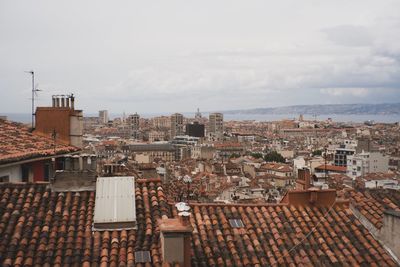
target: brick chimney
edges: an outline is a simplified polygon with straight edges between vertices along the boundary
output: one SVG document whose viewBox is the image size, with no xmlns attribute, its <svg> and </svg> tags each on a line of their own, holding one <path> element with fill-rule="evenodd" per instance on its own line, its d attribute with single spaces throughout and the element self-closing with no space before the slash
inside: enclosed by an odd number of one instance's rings
<svg viewBox="0 0 400 267">
<path fill-rule="evenodd" d="M 310 171 L 308 168 L 298 169 L 298 177 L 296 183 L 299 185 L 297 189 L 301 189 L 306 190 L 311 187 L 311 176 Z"/>
<path fill-rule="evenodd" d="M 35 133 L 48 137 L 52 137 L 55 132 L 56 145 L 58 143 L 72 145 L 78 147 L 82 147 L 83 133 L 83 114 L 82 110 L 75 110 L 74 105 L 75 96 L 71 95 L 52 95 L 52 107 L 37 107 L 35 115 L 36 118 Z"/>
<path fill-rule="evenodd" d="M 179 218 L 170 219 L 165 217 L 159 220 L 160 236 L 162 255 L 163 266 L 170 266 L 167 264 L 177 263 L 181 266 L 187 267 L 191 266 L 191 234 L 193 230 L 190 221 L 190 212 L 181 212 Z"/>
</svg>

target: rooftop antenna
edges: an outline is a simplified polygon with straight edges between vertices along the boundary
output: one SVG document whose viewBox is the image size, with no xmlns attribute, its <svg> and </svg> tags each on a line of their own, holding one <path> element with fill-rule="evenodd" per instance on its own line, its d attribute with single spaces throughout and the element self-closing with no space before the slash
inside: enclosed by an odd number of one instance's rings
<svg viewBox="0 0 400 267">
<path fill-rule="evenodd" d="M 34 125 L 35 109 L 34 111 L 35 96 L 37 96 L 37 92 L 42 90 L 40 90 L 35 87 L 34 72 L 33 70 L 29 71 L 24 71 L 27 73 L 31 74 L 32 78 L 32 99 L 31 97 L 32 104 L 31 109 L 32 107 L 32 117 L 31 121 L 32 129 L 34 129 Z"/>
</svg>

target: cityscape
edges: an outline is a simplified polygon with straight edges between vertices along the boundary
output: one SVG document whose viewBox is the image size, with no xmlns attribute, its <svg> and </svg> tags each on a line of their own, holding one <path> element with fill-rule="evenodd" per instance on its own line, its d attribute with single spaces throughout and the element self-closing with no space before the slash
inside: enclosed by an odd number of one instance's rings
<svg viewBox="0 0 400 267">
<path fill-rule="evenodd" d="M 400 266 L 400 83 L 399 38 L 400 6 L 396 1 L 339 3 L 333 4 L 302 0 L 297 3 L 250 2 L 218 3 L 171 2 L 139 3 L 73 3 L 56 5 L 50 1 L 43 0 L 24 9 L 12 1 L 0 3 L 0 36 L 5 37 L 0 49 L 0 94 L 0 266 L 111 266 L 170 267 L 243 266 Z M 32 55 L 21 48 L 32 48 Z"/>
</svg>

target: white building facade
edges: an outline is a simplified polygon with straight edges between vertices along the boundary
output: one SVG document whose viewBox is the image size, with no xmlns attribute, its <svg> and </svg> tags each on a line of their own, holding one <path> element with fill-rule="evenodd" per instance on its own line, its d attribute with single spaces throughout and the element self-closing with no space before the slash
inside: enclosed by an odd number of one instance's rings
<svg viewBox="0 0 400 267">
<path fill-rule="evenodd" d="M 379 172 L 386 173 L 389 168 L 389 157 L 385 156 L 378 152 L 362 152 L 357 154 L 347 156 L 347 168 L 346 175 L 354 179 L 354 178 L 362 176 L 369 173 L 375 173 Z"/>
</svg>

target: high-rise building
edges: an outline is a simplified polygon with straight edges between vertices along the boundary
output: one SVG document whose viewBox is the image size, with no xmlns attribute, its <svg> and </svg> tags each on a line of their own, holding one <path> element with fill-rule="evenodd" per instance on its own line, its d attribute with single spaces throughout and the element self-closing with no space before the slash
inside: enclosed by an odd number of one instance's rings
<svg viewBox="0 0 400 267">
<path fill-rule="evenodd" d="M 139 128 L 140 116 L 136 113 L 132 115 L 130 115 L 128 116 L 127 121 L 128 126 L 129 126 L 131 138 L 132 137 L 138 140 L 139 136 Z"/>
<path fill-rule="evenodd" d="M 200 123 L 196 121 L 192 123 L 194 124 L 186 124 L 186 135 L 193 137 L 199 137 L 201 138 L 205 136 L 205 129 L 204 124 L 198 124 Z"/>
<path fill-rule="evenodd" d="M 170 118 L 171 120 L 171 139 L 175 137 L 176 136 L 182 135 L 184 134 L 183 127 L 183 115 L 179 113 L 174 113 L 176 114 L 172 114 Z"/>
<path fill-rule="evenodd" d="M 223 114 L 221 113 L 211 113 L 209 116 L 209 126 L 208 131 L 213 135 L 218 136 L 222 136 L 224 130 L 223 123 Z"/>
<path fill-rule="evenodd" d="M 108 111 L 106 110 L 100 110 L 99 113 L 99 123 L 103 124 L 107 124 L 109 120 L 108 113 Z"/>
</svg>

